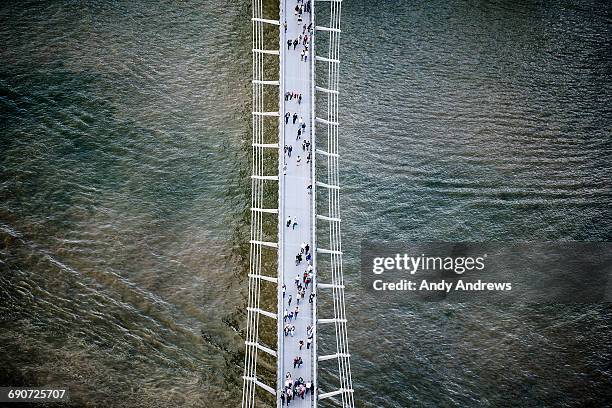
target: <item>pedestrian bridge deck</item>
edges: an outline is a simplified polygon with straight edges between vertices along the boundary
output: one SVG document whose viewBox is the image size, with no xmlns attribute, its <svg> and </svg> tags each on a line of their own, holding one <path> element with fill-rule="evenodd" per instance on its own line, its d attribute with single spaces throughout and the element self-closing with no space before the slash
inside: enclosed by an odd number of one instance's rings
<svg viewBox="0 0 612 408">
<path fill-rule="evenodd" d="M 270 20 L 271 13 L 264 13 L 264 1 L 254 0 L 253 4 L 253 159 L 249 291 L 242 407 L 254 408 L 257 400 L 256 388 L 275 396 L 277 407 L 287 406 L 286 374 L 294 383 L 300 377 L 314 388 L 303 397 L 293 395 L 290 407 L 316 407 L 318 400 L 333 399 L 346 408 L 354 408 L 346 325 L 340 222 L 338 160 L 338 112 L 339 48 L 341 0 L 319 0 L 317 8 L 327 7 L 322 15 L 329 16 L 329 27 L 317 26 L 314 21 L 315 0 L 279 0 L 280 10 L 279 20 Z M 335 350 L 325 350 L 321 356 L 317 343 L 317 324 L 334 327 L 336 336 Z M 278 331 L 277 350 L 263 343 L 259 326 L 260 317 L 274 320 Z M 258 352 L 272 356 L 277 362 L 276 384 L 272 384 L 265 374 L 258 372 Z M 324 392 L 318 388 L 317 369 L 319 362 L 332 367 L 337 363 L 337 384 L 326 382 Z M 274 284 L 277 289 L 277 310 L 264 310 L 261 300 L 261 284 Z M 279 49 L 268 49 L 264 41 L 264 26 L 274 25 L 280 30 Z M 264 185 L 278 182 L 279 191 L 278 209 L 264 203 Z M 279 56 L 279 80 L 264 74 L 264 55 Z M 270 149 L 279 151 L 278 175 L 264 171 L 265 153 Z M 266 213 L 278 217 L 278 241 L 274 242 L 263 230 Z M 279 91 L 279 107 L 275 111 L 264 103 L 264 87 L 276 87 Z M 278 258 L 277 278 L 269 266 L 264 269 L 262 252 L 277 250 Z M 330 232 L 324 248 L 318 248 L 315 225 L 317 221 Z M 322 320 L 317 317 L 317 299 L 319 295 L 333 302 L 333 310 L 325 310 Z M 278 143 L 273 143 L 270 137 L 264 137 L 265 123 L 278 122 Z M 326 56 L 316 56 L 315 41 L 317 35 L 327 42 L 325 47 Z M 316 214 L 315 197 L 322 190 L 326 203 L 320 214 Z M 315 93 L 324 103 L 320 118 L 315 115 Z M 318 87 L 315 82 L 315 67 L 317 63 L 325 69 Z M 322 179 L 317 182 L 315 161 L 318 154 L 323 171 Z M 325 259 L 322 283 L 317 283 L 322 271 L 317 266 L 318 255 Z M 324 145 L 318 148 L 314 128 L 316 123 Z M 298 305 L 298 288 L 295 278 L 306 290 Z M 295 312 L 296 305 L 299 309 L 296 319 L 285 319 L 285 313 Z M 312 275 L 308 288 L 304 280 L 304 273 L 311 270 Z M 301 358 L 302 365 L 294 367 L 295 357 Z M 284 329 L 288 324 L 293 330 L 285 335 Z M 301 5 L 305 10 L 295 12 L 296 5 Z M 303 260 L 297 261 L 295 256 L 301 253 Z M 308 336 L 308 326 L 312 326 L 312 336 Z M 301 250 L 308 243 L 309 251 Z"/>
<path fill-rule="evenodd" d="M 280 333 L 279 374 L 284 382 L 288 372 L 294 381 L 301 377 L 306 382 L 312 383 L 314 374 L 314 347 L 307 348 L 307 326 L 314 327 L 314 316 L 313 303 L 309 303 L 309 297 L 313 290 L 312 282 L 306 290 L 304 297 L 297 306 L 298 291 L 295 277 L 304 285 L 303 277 L 308 265 L 304 253 L 302 262 L 296 265 L 296 255 L 300 253 L 302 244 L 307 243 L 313 253 L 313 220 L 314 212 L 312 196 L 308 187 L 313 184 L 312 160 L 308 160 L 309 155 L 314 158 L 312 152 L 312 100 L 313 82 L 311 53 L 312 47 L 309 42 L 305 60 L 302 56 L 305 49 L 303 42 L 304 35 L 311 36 L 310 32 L 303 30 L 311 24 L 311 15 L 305 10 L 301 15 L 300 22 L 295 12 L 296 0 L 281 0 L 281 23 L 286 22 L 286 30 L 281 29 L 281 75 L 279 89 L 281 100 L 281 115 L 291 114 L 289 119 L 281 121 L 280 132 L 280 146 L 292 147 L 291 156 L 285 152 L 282 162 L 280 185 L 280 210 L 279 219 L 284 222 L 282 229 L 280 258 L 282 274 L 282 282 L 279 286 L 285 285 L 286 291 L 280 313 L 295 311 L 295 307 L 299 306 L 299 314 L 292 321 L 283 322 L 282 326 L 288 325 L 296 327 L 293 336 Z M 313 393 L 309 392 L 304 399 L 295 395 L 290 406 L 297 408 L 313 406 Z M 302 357 L 303 364 L 298 368 L 294 368 L 294 357 Z M 300 35 L 303 41 L 296 45 L 287 46 L 287 40 L 300 39 Z M 286 92 L 302 95 L 301 99 L 294 97 L 286 100 Z M 306 125 L 302 134 L 298 138 L 298 129 L 302 129 L 302 123 Z M 286 221 L 289 216 L 292 221 L 291 227 L 286 227 Z M 303 144 L 307 140 L 311 145 L 304 150 Z M 304 343 L 303 348 L 298 347 L 301 339 Z M 288 305 L 290 295 L 292 299 L 291 306 Z M 293 123 L 294 114 L 298 119 Z M 293 221 L 297 221 L 297 226 L 293 226 Z"/>
</svg>

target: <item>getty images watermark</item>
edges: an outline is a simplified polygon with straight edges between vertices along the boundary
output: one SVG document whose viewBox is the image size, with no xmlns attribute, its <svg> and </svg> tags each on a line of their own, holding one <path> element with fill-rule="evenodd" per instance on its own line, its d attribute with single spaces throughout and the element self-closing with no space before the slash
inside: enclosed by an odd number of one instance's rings
<svg viewBox="0 0 612 408">
<path fill-rule="evenodd" d="M 362 282 L 367 290 L 395 300 L 478 302 L 488 301 L 510 303 L 581 303 L 608 302 L 612 300 L 611 272 L 612 264 L 612 246 L 608 243 L 539 243 L 517 244 L 489 243 L 428 243 L 424 244 L 374 243 L 362 242 L 361 252 Z"/>
</svg>

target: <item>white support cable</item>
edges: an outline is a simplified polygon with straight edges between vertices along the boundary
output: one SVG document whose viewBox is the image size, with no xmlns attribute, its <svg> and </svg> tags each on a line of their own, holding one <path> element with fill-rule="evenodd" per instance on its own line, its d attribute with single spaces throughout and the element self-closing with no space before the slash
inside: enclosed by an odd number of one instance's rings
<svg viewBox="0 0 612 408">
<path fill-rule="evenodd" d="M 277 357 L 277 352 L 265 346 L 260 343 L 254 342 L 250 342 L 246 341 L 245 344 L 249 346 L 253 346 L 259 349 L 260 350 L 265 352 L 270 355 L 274 357 Z"/>
<path fill-rule="evenodd" d="M 279 148 L 279 147 L 278 143 L 255 143 L 251 145 L 254 147 L 268 148 L 277 149 Z"/>
<path fill-rule="evenodd" d="M 339 93 L 339 91 L 330 89 L 324 87 L 318 86 L 317 86 L 314 88 L 318 91 L 329 94 L 333 94 L 338 95 Z"/>
<path fill-rule="evenodd" d="M 320 61 L 324 62 L 331 63 L 339 64 L 340 62 L 340 61 L 336 59 L 332 59 L 320 56 L 316 56 L 315 59 L 316 61 Z"/>
<path fill-rule="evenodd" d="M 278 111 L 274 112 L 275 111 L 269 111 L 265 112 L 261 111 L 254 111 L 251 113 L 255 116 L 263 116 L 276 117 L 280 116 Z"/>
<path fill-rule="evenodd" d="M 320 187 L 332 190 L 338 190 L 341 188 L 337 185 L 332 185 L 325 183 L 316 181 L 318 182 L 314 183 L 319 187 Z"/>
<path fill-rule="evenodd" d="M 318 296 L 316 292 L 319 271 L 316 251 L 313 251 L 312 258 L 312 263 L 314 272 L 312 279 L 312 292 L 314 295 L 312 307 L 312 318 L 314 329 L 311 352 L 313 356 L 317 356 L 318 348 L 318 332 L 317 328 L 318 308 Z M 310 114 L 311 148 L 316 152 L 317 142 L 315 121 L 316 113 L 315 105 L 316 97 L 316 72 L 315 68 L 316 62 L 315 58 L 310 58 L 310 73 L 311 77 L 310 102 L 311 100 Z M 316 153 L 312 155 L 311 164 L 311 206 L 312 216 L 311 227 L 312 247 L 317 248 L 316 223 L 317 202 L 316 197 L 317 190 L 316 181 L 317 158 Z M 318 398 L 318 363 L 316 358 L 313 358 L 312 364 L 313 408 L 317 408 Z M 316 39 L 317 35 L 316 30 L 312 30 L 311 39 L 311 55 L 316 57 L 317 53 Z M 316 9 L 315 0 L 311 4 L 311 24 L 316 26 Z"/>
<path fill-rule="evenodd" d="M 257 381 L 257 361 L 258 347 L 251 345 L 257 342 L 259 327 L 259 313 L 261 286 L 261 280 L 252 276 L 261 275 L 262 263 L 262 245 L 250 245 L 249 264 L 249 278 L 248 291 L 246 339 L 245 362 L 243 381 L 242 408 L 254 408 L 255 402 L 255 391 L 256 385 L 270 392 L 270 388 Z M 278 114 L 263 112 L 263 84 L 253 83 L 252 106 L 252 145 L 263 144 L 263 120 L 265 116 L 278 116 Z M 263 180 L 256 178 L 252 178 L 251 201 L 251 208 L 263 208 Z M 260 242 L 263 238 L 262 212 L 251 212 L 251 240 Z M 257 81 L 263 80 L 263 52 L 252 52 L 252 80 Z M 263 153 L 261 147 L 253 146 L 252 151 L 252 175 L 264 174 L 263 161 Z M 253 36 L 252 49 L 257 50 L 264 50 L 263 35 L 263 24 L 252 21 L 252 32 Z M 252 18 L 261 18 L 263 14 L 262 0 L 252 0 Z"/>
<path fill-rule="evenodd" d="M 317 283 L 317 287 L 323 289 L 343 289 L 346 287 L 343 285 L 327 284 L 323 283 L 319 283 L 318 285 Z"/>
<path fill-rule="evenodd" d="M 254 312 L 276 320 L 277 319 L 277 315 L 274 313 L 269 312 L 259 308 L 253 308 L 247 307 L 247 311 Z"/>
<path fill-rule="evenodd" d="M 284 154 L 280 149 L 285 145 L 284 135 L 285 129 L 285 121 L 279 114 L 278 127 L 278 143 L 279 147 L 278 160 L 278 170 L 279 177 L 278 192 L 278 243 L 284 243 L 284 201 L 283 199 L 285 188 L 285 178 L 279 175 L 283 174 Z M 284 323 L 282 314 L 284 300 L 282 295 L 283 285 L 277 285 L 277 351 L 278 355 L 277 362 L 276 385 L 280 394 L 281 390 L 281 385 L 284 380 L 284 344 L 283 327 Z M 284 46 L 286 40 L 286 36 L 284 27 L 279 27 L 279 90 L 278 94 L 279 106 L 279 112 L 285 113 L 285 101 L 283 96 L 286 92 L 285 87 L 285 75 L 284 68 L 286 60 L 286 50 Z M 277 254 L 278 259 L 277 266 L 277 276 L 279 282 L 284 282 L 284 264 L 282 260 L 284 257 L 284 245 L 280 245 Z M 279 21 L 286 21 L 285 11 L 285 1 L 280 1 L 279 10 Z M 277 408 L 283 408 L 280 395 L 276 394 L 276 404 Z"/>
<path fill-rule="evenodd" d="M 248 276 L 253 278 L 258 279 L 264 280 L 269 282 L 277 284 L 277 278 L 272 277 L 264 275 L 260 275 L 250 274 Z"/>
<path fill-rule="evenodd" d="M 339 320 L 335 323 L 337 346 L 337 352 L 340 353 L 344 351 L 346 337 L 342 331 L 345 326 L 342 322 L 344 305 L 341 297 L 343 290 L 334 287 L 333 291 L 334 303 L 334 316 Z M 328 97 L 328 122 L 338 122 L 338 94 L 330 93 Z M 332 283 L 338 285 L 342 283 L 341 256 L 331 255 L 332 271 Z M 328 157 L 328 184 L 333 185 L 339 185 L 337 158 Z M 328 215 L 339 217 L 339 191 L 331 191 L 328 198 L 329 206 Z M 339 225 L 330 224 L 330 247 L 341 252 L 341 245 Z M 330 33 L 330 44 L 328 58 L 333 59 L 338 59 L 339 53 L 339 31 Z M 328 150 L 333 153 L 338 153 L 338 126 L 328 128 Z M 347 381 L 347 367 L 343 358 L 338 358 L 338 365 L 341 388 L 349 388 Z M 328 88 L 332 90 L 338 90 L 338 65 L 330 65 Z M 339 4 L 331 4 L 330 27 L 339 27 Z M 352 405 L 350 401 L 345 394 L 341 394 L 343 406 L 348 406 Z"/>
<path fill-rule="evenodd" d="M 252 82 L 255 84 L 268 85 L 279 86 L 279 81 L 275 80 L 253 80 Z"/>
<path fill-rule="evenodd" d="M 350 390 L 350 392 L 336 392 L 319 394 L 324 398 L 334 395 L 341 394 L 343 408 L 354 408 L 354 399 L 352 391 L 352 381 L 350 371 L 350 362 L 348 356 L 348 342 L 346 330 L 346 317 L 344 301 L 344 285 L 343 280 L 340 229 L 340 223 L 330 223 L 329 240 L 331 250 L 336 251 L 341 254 L 332 254 L 330 261 L 332 276 L 333 306 L 335 319 L 336 339 L 336 351 L 339 356 L 337 360 L 340 380 L 340 390 Z M 327 133 L 327 169 L 327 179 L 325 184 L 329 186 L 339 186 L 338 167 L 338 132 L 339 126 L 327 126 Z M 338 96 L 339 64 L 328 64 L 328 82 L 326 87 L 320 91 L 327 93 L 327 121 L 331 123 L 338 123 Z M 330 15 L 329 30 L 323 30 L 329 33 L 329 46 L 327 59 L 332 60 L 339 60 L 339 41 L 340 31 L 339 27 L 341 6 L 341 2 L 330 2 Z M 340 218 L 339 205 L 339 189 L 328 189 L 328 216 L 334 218 Z"/>
<path fill-rule="evenodd" d="M 339 123 L 337 122 L 333 122 L 322 118 L 316 117 L 316 121 L 320 123 L 322 123 L 328 125 L 335 126 L 339 126 Z"/>
<path fill-rule="evenodd" d="M 278 209 L 257 208 L 256 208 L 251 208 L 251 211 L 255 212 L 268 213 L 273 214 L 277 214 L 279 213 Z"/>
<path fill-rule="evenodd" d="M 321 26 L 317 26 L 314 28 L 318 31 L 334 32 L 339 33 L 341 32 L 341 30 L 337 28 L 325 27 Z"/>
<path fill-rule="evenodd" d="M 252 244 L 264 246 L 274 248 L 278 248 L 278 243 L 272 242 L 263 241 L 257 240 L 250 240 L 251 245 Z"/>
<path fill-rule="evenodd" d="M 259 49 L 255 49 L 255 48 L 251 50 L 254 53 L 266 54 L 271 55 L 280 55 L 279 50 L 273 50 Z"/>
<path fill-rule="evenodd" d="M 346 393 L 351 393 L 354 391 L 351 389 L 347 389 L 341 388 L 341 389 L 330 392 L 320 394 L 318 399 L 320 400 L 332 397 L 338 395 Z"/>
<path fill-rule="evenodd" d="M 350 355 L 348 354 L 342 354 L 336 353 L 334 354 L 328 355 L 318 356 L 317 360 L 320 362 L 320 361 L 324 361 L 338 358 L 339 357 L 350 357 Z"/>
<path fill-rule="evenodd" d="M 251 178 L 254 179 L 270 181 L 277 181 L 279 180 L 278 176 L 264 175 L 252 175 Z"/>
<path fill-rule="evenodd" d="M 342 255 L 342 252 L 338 250 L 334 250 L 319 248 L 316 249 L 317 253 L 327 254 L 338 255 Z"/>
<path fill-rule="evenodd" d="M 271 387 L 265 384 L 260 381 L 255 377 L 253 377 L 243 376 L 243 377 L 246 381 L 250 381 L 252 382 L 263 389 L 274 395 L 276 395 L 276 391 Z"/>
<path fill-rule="evenodd" d="M 315 151 L 318 155 L 319 154 L 329 157 L 334 157 L 338 158 L 340 156 L 336 153 L 330 153 L 326 151 L 324 151 L 320 149 L 315 149 Z"/>
<path fill-rule="evenodd" d="M 346 323 L 346 319 L 330 318 L 326 318 L 322 319 L 317 319 L 317 324 L 323 324 L 336 323 L 340 322 L 342 323 Z"/>
<path fill-rule="evenodd" d="M 318 215 L 318 214 L 316 215 L 317 219 L 319 219 L 332 222 L 341 222 L 341 219 L 339 218 L 330 217 L 322 215 Z"/>
<path fill-rule="evenodd" d="M 280 22 L 277 20 L 275 20 L 260 18 L 252 18 L 252 21 L 257 22 L 269 24 L 280 26 Z"/>
</svg>

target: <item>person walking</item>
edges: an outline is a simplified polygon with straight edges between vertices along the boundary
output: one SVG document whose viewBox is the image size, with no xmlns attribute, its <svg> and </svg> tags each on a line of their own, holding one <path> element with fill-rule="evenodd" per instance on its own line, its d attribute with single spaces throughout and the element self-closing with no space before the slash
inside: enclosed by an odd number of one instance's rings
<svg viewBox="0 0 612 408">
<path fill-rule="evenodd" d="M 297 319 L 297 316 L 299 312 L 299 306 L 296 306 L 294 313 L 295 318 Z"/>
<path fill-rule="evenodd" d="M 297 135 L 296 140 L 299 140 L 301 137 L 302 131 L 300 127 L 297 132 Z"/>
<path fill-rule="evenodd" d="M 295 228 L 298 224 L 297 219 L 294 219 L 293 221 L 292 230 L 295 230 Z"/>
<path fill-rule="evenodd" d="M 298 44 L 298 40 L 296 39 L 294 39 L 293 44 L 293 49 L 295 50 Z"/>
<path fill-rule="evenodd" d="M 302 94 L 300 93 L 298 97 L 298 104 L 301 104 L 302 98 Z"/>
<path fill-rule="evenodd" d="M 304 340 L 299 340 L 298 345 L 299 343 L 299 350 L 302 350 L 304 344 Z"/>
<path fill-rule="evenodd" d="M 295 114 L 294 112 L 292 119 L 293 117 L 293 124 L 295 124 L 298 118 L 298 116 L 297 111 Z"/>
<path fill-rule="evenodd" d="M 288 306 L 291 306 L 292 299 L 292 295 L 289 295 L 288 302 Z"/>
<path fill-rule="evenodd" d="M 284 283 L 282 286 L 282 290 L 283 298 L 285 297 L 286 291 L 286 286 Z"/>
<path fill-rule="evenodd" d="M 289 119 L 291 116 L 291 115 L 288 111 L 285 115 L 285 124 L 288 124 Z"/>
<path fill-rule="evenodd" d="M 316 294 L 312 293 L 309 295 L 309 303 L 313 303 L 313 299 L 315 295 Z"/>
<path fill-rule="evenodd" d="M 292 221 L 290 216 L 288 216 L 286 220 L 286 226 L 289 227 L 291 226 L 291 221 Z"/>
<path fill-rule="evenodd" d="M 288 47 L 288 49 L 289 51 L 293 42 L 293 40 L 289 39 L 287 41 Z"/>
<path fill-rule="evenodd" d="M 299 156 L 298 155 L 296 162 L 297 160 L 297 166 L 299 166 L 301 161 L 301 157 Z"/>
<path fill-rule="evenodd" d="M 312 343 L 312 339 L 307 339 L 306 344 L 307 349 L 310 349 L 310 347 Z"/>
</svg>

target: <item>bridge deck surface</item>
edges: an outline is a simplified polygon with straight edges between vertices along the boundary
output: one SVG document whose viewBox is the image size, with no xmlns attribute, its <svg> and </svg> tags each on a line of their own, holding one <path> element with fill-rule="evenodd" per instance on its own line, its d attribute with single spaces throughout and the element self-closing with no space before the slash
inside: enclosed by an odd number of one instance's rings
<svg viewBox="0 0 612 408">
<path fill-rule="evenodd" d="M 294 13 L 297 0 L 281 0 L 281 25 L 286 21 L 287 27 L 285 34 L 281 35 L 282 59 L 282 78 L 280 86 L 281 98 L 287 92 L 296 92 L 302 94 L 301 104 L 295 98 L 284 102 L 284 109 L 281 113 L 298 114 L 298 119 L 294 125 L 292 117 L 281 130 L 285 145 L 294 147 L 291 156 L 284 155 L 285 174 L 282 181 L 284 186 L 281 190 L 281 219 L 283 223 L 282 259 L 284 275 L 283 280 L 286 287 L 286 294 L 283 300 L 283 310 L 294 311 L 297 304 L 298 292 L 295 280 L 298 275 L 301 282 L 308 265 L 305 258 L 300 264 L 296 266 L 296 256 L 300 251 L 301 243 L 308 243 L 311 253 L 314 252 L 311 221 L 313 211 L 310 194 L 307 186 L 313 184 L 311 168 L 312 163 L 306 163 L 310 148 L 303 151 L 302 142 L 311 138 L 311 88 L 312 82 L 310 66 L 312 55 L 312 48 L 310 43 L 307 61 L 303 61 L 300 56 L 304 47 L 300 42 L 295 49 L 287 47 L 287 39 L 297 39 L 303 32 L 303 25 L 309 26 L 311 19 L 310 13 L 304 12 L 300 23 Z M 314 326 L 313 322 L 312 305 L 309 301 L 309 296 L 312 292 L 312 282 L 299 304 L 298 318 L 282 323 L 296 326 L 294 336 L 281 334 L 283 343 L 281 363 L 283 382 L 287 373 L 290 373 L 294 381 L 300 377 L 306 382 L 313 382 L 313 348 L 307 349 L 307 326 Z M 289 406 L 297 408 L 312 406 L 312 391 L 302 399 L 296 395 Z M 298 140 L 299 116 L 306 124 L 305 133 Z M 294 368 L 293 361 L 296 356 L 300 356 L 304 362 L 300 368 Z M 287 216 L 298 222 L 297 227 L 286 227 Z M 299 350 L 299 340 L 304 340 L 304 346 Z M 290 295 L 292 299 L 291 306 L 287 303 Z M 305 31 L 309 38 L 311 33 Z"/>
</svg>

